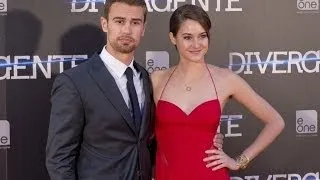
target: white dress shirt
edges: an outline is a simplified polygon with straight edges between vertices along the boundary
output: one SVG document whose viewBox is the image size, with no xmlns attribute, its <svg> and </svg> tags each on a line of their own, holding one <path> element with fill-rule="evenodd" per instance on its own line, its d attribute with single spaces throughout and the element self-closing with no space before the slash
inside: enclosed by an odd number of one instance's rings
<svg viewBox="0 0 320 180">
<path fill-rule="evenodd" d="M 132 68 L 133 72 L 133 78 L 134 84 L 139 102 L 140 109 L 142 113 L 142 111 L 145 99 L 145 95 L 143 89 L 143 81 L 141 77 L 141 72 L 139 72 L 134 68 L 133 64 L 134 58 L 128 66 L 115 58 L 106 50 L 106 46 L 104 46 L 101 52 L 100 57 L 108 70 L 110 72 L 114 79 L 121 93 L 126 104 L 129 109 L 133 109 L 131 107 L 130 100 L 127 88 L 127 79 L 125 74 L 124 74 L 127 68 L 128 67 Z"/>
</svg>

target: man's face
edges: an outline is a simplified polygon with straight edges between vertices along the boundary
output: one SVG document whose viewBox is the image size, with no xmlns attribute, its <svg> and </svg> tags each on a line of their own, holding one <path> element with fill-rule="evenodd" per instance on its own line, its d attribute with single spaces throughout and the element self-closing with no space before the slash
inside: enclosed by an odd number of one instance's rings
<svg viewBox="0 0 320 180">
<path fill-rule="evenodd" d="M 139 44 L 141 38 L 144 34 L 145 27 L 144 18 L 144 11 L 142 7 L 138 6 L 131 6 L 124 3 L 117 2 L 112 4 L 110 8 L 109 15 L 108 19 L 101 17 L 101 23 L 103 31 L 107 33 L 107 49 L 119 53 L 127 54 L 133 52 Z"/>
</svg>

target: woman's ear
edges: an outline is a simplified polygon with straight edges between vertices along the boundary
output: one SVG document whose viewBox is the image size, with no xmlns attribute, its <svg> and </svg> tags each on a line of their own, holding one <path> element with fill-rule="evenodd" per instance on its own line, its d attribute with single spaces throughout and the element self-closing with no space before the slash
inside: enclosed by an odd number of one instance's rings
<svg viewBox="0 0 320 180">
<path fill-rule="evenodd" d="M 173 45 L 176 45 L 176 39 L 171 31 L 169 34 L 170 41 L 171 41 Z"/>
</svg>

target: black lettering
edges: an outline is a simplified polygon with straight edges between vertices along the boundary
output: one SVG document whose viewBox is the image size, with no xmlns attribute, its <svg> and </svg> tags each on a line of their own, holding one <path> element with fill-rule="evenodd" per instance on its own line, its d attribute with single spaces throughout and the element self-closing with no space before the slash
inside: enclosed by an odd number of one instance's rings
<svg viewBox="0 0 320 180">
<path fill-rule="evenodd" d="M 6 144 L 8 142 L 8 138 L 6 136 L 2 136 L 0 139 L 0 144 Z"/>
<path fill-rule="evenodd" d="M 4 3 L 0 3 L 0 11 L 4 10 L 5 8 L 5 7 Z"/>
</svg>

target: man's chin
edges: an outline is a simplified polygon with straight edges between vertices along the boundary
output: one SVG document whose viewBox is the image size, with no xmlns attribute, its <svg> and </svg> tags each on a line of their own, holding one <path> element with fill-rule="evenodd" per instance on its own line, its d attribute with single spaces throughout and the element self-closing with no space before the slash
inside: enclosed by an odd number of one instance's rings
<svg viewBox="0 0 320 180">
<path fill-rule="evenodd" d="M 136 48 L 133 46 L 129 47 L 121 47 L 117 49 L 119 52 L 127 54 L 132 53 Z"/>
<path fill-rule="evenodd" d="M 111 43 L 112 50 L 113 49 L 115 49 L 113 50 L 121 53 L 128 54 L 129 54 L 133 52 L 134 50 L 135 52 L 136 46 L 133 44 L 125 44 L 115 43 Z"/>
</svg>

